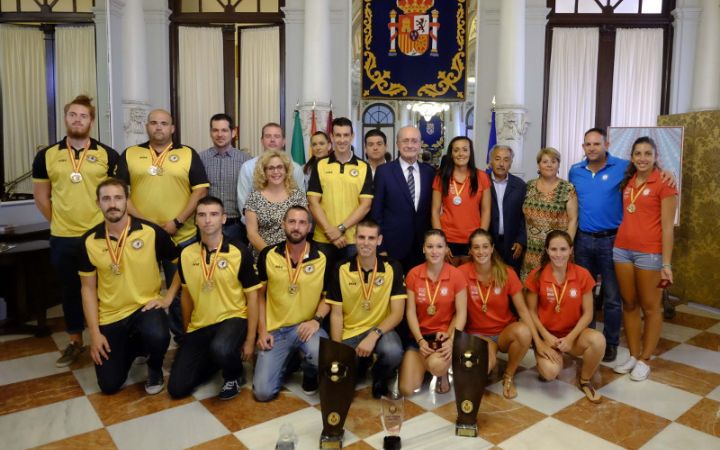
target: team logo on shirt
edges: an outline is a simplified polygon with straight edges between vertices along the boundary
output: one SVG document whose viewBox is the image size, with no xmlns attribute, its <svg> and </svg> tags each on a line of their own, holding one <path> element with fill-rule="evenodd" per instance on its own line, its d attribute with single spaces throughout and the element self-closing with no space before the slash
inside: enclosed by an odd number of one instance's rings
<svg viewBox="0 0 720 450">
<path fill-rule="evenodd" d="M 97 161 L 97 157 L 94 155 L 88 155 L 86 158 L 86 160 L 90 163 L 96 163 Z"/>
<path fill-rule="evenodd" d="M 651 191 L 650 188 L 645 188 L 643 192 L 644 197 L 649 195 Z"/>
<path fill-rule="evenodd" d="M 141 238 L 140 240 L 139 238 L 133 241 L 131 245 L 132 245 L 133 248 L 137 250 L 141 249 L 144 245 L 144 243 Z"/>
<path fill-rule="evenodd" d="M 440 294 L 443 296 L 447 296 L 448 292 L 448 288 L 446 287 L 442 287 L 440 290 Z"/>
<path fill-rule="evenodd" d="M 176 162 L 180 159 L 178 155 L 174 154 L 168 157 L 168 160 L 171 162 Z"/>
<path fill-rule="evenodd" d="M 314 266 L 311 264 L 309 264 L 304 267 L 304 272 L 308 274 L 310 274 L 314 272 Z"/>
<path fill-rule="evenodd" d="M 378 287 L 383 285 L 384 283 L 384 278 L 382 277 L 380 277 L 375 280 L 375 285 L 378 286 Z"/>
<path fill-rule="evenodd" d="M 606 175 L 605 173 L 602 177 L 603 182 L 604 181 L 607 181 L 608 177 L 607 173 Z"/>
<path fill-rule="evenodd" d="M 577 297 L 577 290 L 575 288 L 571 288 L 569 292 L 570 297 L 574 297 L 573 298 Z"/>
<path fill-rule="evenodd" d="M 496 286 L 494 289 L 495 296 L 496 295 L 500 295 L 502 290 L 501 289 L 501 288 Z"/>
<path fill-rule="evenodd" d="M 348 173 L 353 177 L 357 177 L 359 175 L 359 171 L 357 169 L 353 169 Z"/>
<path fill-rule="evenodd" d="M 223 269 L 227 268 L 228 264 L 227 260 L 223 259 L 219 259 L 217 264 L 218 268 Z"/>
</svg>

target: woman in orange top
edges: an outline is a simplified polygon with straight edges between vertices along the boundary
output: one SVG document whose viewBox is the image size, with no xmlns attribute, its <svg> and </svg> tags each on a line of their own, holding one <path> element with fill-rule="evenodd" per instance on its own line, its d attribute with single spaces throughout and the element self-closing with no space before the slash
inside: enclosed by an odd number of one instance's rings
<svg viewBox="0 0 720 450">
<path fill-rule="evenodd" d="M 630 378 L 635 381 L 645 380 L 649 376 L 650 368 L 647 362 L 654 352 L 658 343 L 662 326 L 661 300 L 663 287 L 672 283 L 673 277 L 671 262 L 673 246 L 673 228 L 677 202 L 677 190 L 662 182 L 657 162 L 657 148 L 654 141 L 648 137 L 640 137 L 634 142 L 631 153 L 631 160 L 621 185 L 623 196 L 624 215 L 616 237 L 613 258 L 623 304 L 623 321 L 630 353 L 629 359 L 613 368 L 616 373 L 630 373 Z M 641 331 L 641 308 L 644 318 L 644 335 Z"/>
<path fill-rule="evenodd" d="M 538 371 L 541 378 L 548 381 L 556 378 L 563 367 L 563 352 L 584 359 L 578 375 L 578 386 L 592 403 L 601 402 L 601 397 L 595 390 L 590 380 L 597 369 L 604 354 L 606 344 L 603 334 L 588 327 L 593 317 L 593 303 L 592 290 L 596 282 L 587 270 L 571 262 L 572 240 L 566 231 L 555 230 L 548 233 L 545 242 L 545 252 L 542 256 L 541 265 L 530 273 L 526 281 L 528 309 L 542 340 L 534 345 Z"/>
<path fill-rule="evenodd" d="M 439 172 L 433 183 L 431 214 L 433 228 L 442 229 L 447 237 L 449 247 L 451 251 L 450 256 L 463 256 L 468 254 L 468 239 L 471 233 L 478 228 L 489 230 L 491 207 L 490 180 L 486 173 L 475 168 L 473 144 L 469 138 L 461 136 L 452 139 L 440 167 Z"/>
<path fill-rule="evenodd" d="M 447 393 L 450 388 L 448 376 L 448 370 L 451 364 L 452 344 L 455 329 L 464 329 L 466 320 L 466 284 L 462 272 L 444 261 L 448 250 L 444 233 L 436 228 L 425 232 L 423 250 L 426 262 L 410 270 L 406 278 L 406 282 L 408 298 L 406 304 L 406 318 L 410 331 L 417 346 L 410 346 L 405 353 L 401 364 L 399 387 L 402 394 L 408 396 L 421 387 L 426 370 L 437 377 L 436 388 L 437 393 Z"/>
<path fill-rule="evenodd" d="M 477 229 L 470 237 L 470 254 L 472 261 L 458 267 L 468 281 L 468 314 L 465 332 L 479 336 L 489 342 L 489 357 L 488 372 L 496 366 L 496 354 L 498 350 L 508 353 L 508 361 L 503 378 L 503 397 L 510 399 L 518 396 L 513 380 L 514 375 L 533 339 L 536 343 L 541 341 L 527 309 L 522 291 L 522 285 L 515 271 L 504 263 L 499 253 L 495 251 L 491 234 L 485 230 Z M 510 309 L 510 297 L 520 317 L 518 322 Z"/>
</svg>

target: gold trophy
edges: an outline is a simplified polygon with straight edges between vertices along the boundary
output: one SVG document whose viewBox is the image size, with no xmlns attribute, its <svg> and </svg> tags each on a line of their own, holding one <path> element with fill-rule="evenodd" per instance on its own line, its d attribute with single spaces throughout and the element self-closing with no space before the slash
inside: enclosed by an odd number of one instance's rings
<svg viewBox="0 0 720 450">
<path fill-rule="evenodd" d="M 384 437 L 383 450 L 401 450 L 401 439 L 399 435 L 404 417 L 404 400 L 402 396 L 383 396 L 380 401 L 381 403 L 382 420 L 383 426 L 388 435 Z"/>
<path fill-rule="evenodd" d="M 456 329 L 453 345 L 452 363 L 454 382 L 454 388 L 458 417 L 457 417 L 455 434 L 459 436 L 474 437 L 478 436 L 477 417 L 481 400 L 487 383 L 488 353 L 488 343 L 484 340 Z"/>
<path fill-rule="evenodd" d="M 319 389 L 321 409 L 323 421 L 323 428 L 320 440 L 320 449 L 341 449 L 344 433 L 344 425 L 355 391 L 355 382 L 357 366 L 356 352 L 352 347 L 320 337 L 319 365 Z"/>
</svg>

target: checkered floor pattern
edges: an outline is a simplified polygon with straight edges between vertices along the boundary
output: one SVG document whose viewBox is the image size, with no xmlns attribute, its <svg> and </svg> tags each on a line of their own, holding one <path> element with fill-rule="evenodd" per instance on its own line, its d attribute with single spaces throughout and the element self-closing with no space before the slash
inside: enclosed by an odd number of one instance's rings
<svg viewBox="0 0 720 450">
<path fill-rule="evenodd" d="M 519 396 L 512 401 L 503 399 L 499 380 L 505 363 L 501 360 L 484 397 L 478 418 L 479 438 L 454 437 L 455 404 L 452 393 L 437 395 L 428 386 L 405 402 L 405 419 L 401 434 L 404 449 L 613 449 L 720 449 L 720 315 L 681 304 L 674 319 L 666 321 L 649 380 L 636 383 L 611 371 L 610 365 L 602 366 L 594 381 L 604 399 L 600 406 L 589 403 L 573 383 L 578 362 L 568 358 L 560 379 L 546 384 L 538 380 L 533 356 L 527 355 L 516 378 Z M 146 395 L 143 388 L 146 368 L 138 363 L 133 367 L 126 387 L 113 397 L 99 393 L 88 352 L 73 367 L 58 369 L 54 363 L 67 340 L 60 317 L 49 320 L 55 332 L 50 337 L 0 336 L 0 447 L 6 450 L 27 448 L 68 449 L 274 449 L 281 424 L 291 424 L 298 438 L 298 449 L 317 449 L 321 425 L 318 396 L 304 396 L 297 373 L 277 400 L 263 405 L 252 400 L 250 380 L 236 399 L 223 402 L 215 398 L 222 381 L 217 377 L 197 390 L 192 397 L 174 401 L 164 392 L 155 396 Z M 381 449 L 383 436 L 379 403 L 372 398 L 369 385 L 359 385 L 346 425 L 345 449 Z M 618 350 L 618 360 L 625 360 L 628 350 L 622 345 Z M 166 370 L 171 363 L 175 350 L 171 349 L 166 357 Z"/>
</svg>

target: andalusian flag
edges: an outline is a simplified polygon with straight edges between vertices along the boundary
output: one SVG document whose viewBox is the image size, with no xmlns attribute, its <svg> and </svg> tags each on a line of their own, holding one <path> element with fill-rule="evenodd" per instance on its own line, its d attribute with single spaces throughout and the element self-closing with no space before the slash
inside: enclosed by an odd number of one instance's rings
<svg viewBox="0 0 720 450">
<path fill-rule="evenodd" d="M 302 127 L 299 112 L 298 110 L 295 110 L 294 115 L 294 124 L 292 142 L 291 147 L 291 151 L 292 159 L 297 163 L 301 165 L 305 165 L 305 149 L 303 139 Z"/>
</svg>

